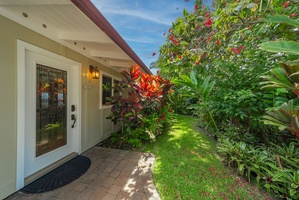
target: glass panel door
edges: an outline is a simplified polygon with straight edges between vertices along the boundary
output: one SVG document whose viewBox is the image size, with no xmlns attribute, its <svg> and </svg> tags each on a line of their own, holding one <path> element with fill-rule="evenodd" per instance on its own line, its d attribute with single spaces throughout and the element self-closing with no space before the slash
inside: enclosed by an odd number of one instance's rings
<svg viewBox="0 0 299 200">
<path fill-rule="evenodd" d="M 48 67 L 43 65 L 37 64 L 36 67 L 36 134 L 36 149 L 35 153 L 36 157 L 43 155 L 67 144 L 67 72 L 59 69 Z"/>
</svg>

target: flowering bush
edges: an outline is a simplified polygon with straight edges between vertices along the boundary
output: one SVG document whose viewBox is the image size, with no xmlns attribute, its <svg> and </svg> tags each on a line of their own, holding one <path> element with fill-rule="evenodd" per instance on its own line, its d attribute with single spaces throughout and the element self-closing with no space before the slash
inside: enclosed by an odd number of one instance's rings
<svg viewBox="0 0 299 200">
<path fill-rule="evenodd" d="M 260 157 L 263 164 L 263 149 L 257 148 L 262 146 L 269 150 L 274 144 L 289 143 L 292 138 L 299 137 L 298 109 L 292 101 L 276 110 L 282 103 L 295 97 L 294 92 L 297 96 L 299 80 L 293 81 L 298 75 L 298 70 L 289 73 L 290 69 L 297 68 L 298 64 L 289 62 L 294 61 L 298 62 L 298 27 L 299 5 L 297 0 L 288 1 L 284 0 L 267 1 L 259 0 L 214 0 L 212 8 L 204 7 L 201 0 L 195 0 L 195 8 L 190 12 L 184 10 L 183 15 L 174 22 L 167 35 L 165 44 L 161 46 L 157 67 L 160 71 L 162 76 L 171 79 L 177 78 L 183 80 L 192 70 L 196 75 L 199 87 L 208 76 L 215 82 L 214 88 L 205 102 L 197 101 L 196 113 L 200 116 L 200 127 L 208 127 L 211 132 L 212 123 L 218 127 L 221 136 L 220 145 L 225 146 L 224 141 L 232 141 L 232 135 L 239 135 L 231 145 L 226 145 L 226 153 L 232 149 L 236 149 L 239 170 L 245 172 L 257 180 L 266 174 L 253 171 L 263 165 L 251 161 L 253 157 L 250 153 L 256 152 L 256 157 Z M 266 186 L 279 195 L 298 199 L 297 182 L 290 187 L 290 181 L 298 172 L 291 169 L 289 174 L 279 173 L 272 180 L 274 184 Z M 266 88 L 260 85 L 261 79 L 271 69 L 274 76 L 267 76 L 265 85 L 271 86 Z M 267 173 L 271 174 L 277 172 L 276 162 L 274 167 L 266 167 Z M 272 70 L 280 66 L 280 62 L 288 64 L 287 70 Z M 176 93 L 186 92 L 186 87 L 176 87 Z M 250 149 L 244 148 L 244 153 L 239 152 L 238 143 L 240 148 L 251 144 Z M 268 124 L 264 124 L 263 117 L 268 110 Z M 234 134 L 230 134 L 228 127 L 235 128 Z M 293 135 L 286 131 L 280 131 L 277 127 L 290 131 Z M 215 123 L 211 121 L 210 114 L 214 117 Z M 190 95 L 194 94 L 192 90 L 188 90 Z M 278 183 L 281 179 L 285 179 L 283 183 Z M 237 161 L 229 157 L 231 162 Z M 254 138 L 253 143 L 250 138 Z"/>
<path fill-rule="evenodd" d="M 122 142 L 128 143 L 134 146 L 141 146 L 142 142 L 145 141 L 154 139 L 156 135 L 161 134 L 161 129 L 163 125 L 169 118 L 169 113 L 171 113 L 168 104 L 168 95 L 171 91 L 171 86 L 170 81 L 164 79 L 158 75 L 152 75 L 141 72 L 139 65 L 134 65 L 127 71 L 125 70 L 121 72 L 123 80 L 113 88 L 117 91 L 113 97 L 107 99 L 113 105 L 111 109 L 112 112 L 108 119 L 110 119 L 115 123 L 119 122 L 122 123 L 122 130 L 120 136 L 121 143 Z"/>
</svg>

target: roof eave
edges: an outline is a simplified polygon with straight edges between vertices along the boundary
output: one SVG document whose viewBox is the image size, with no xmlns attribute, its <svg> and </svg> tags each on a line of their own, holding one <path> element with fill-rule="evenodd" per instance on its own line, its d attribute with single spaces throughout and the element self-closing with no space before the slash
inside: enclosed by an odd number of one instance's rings
<svg viewBox="0 0 299 200">
<path fill-rule="evenodd" d="M 105 33 L 126 53 L 148 74 L 153 74 L 131 48 L 118 33 L 113 27 L 100 12 L 94 5 L 90 0 L 71 0 L 73 3 L 75 5 L 91 20 Z"/>
</svg>

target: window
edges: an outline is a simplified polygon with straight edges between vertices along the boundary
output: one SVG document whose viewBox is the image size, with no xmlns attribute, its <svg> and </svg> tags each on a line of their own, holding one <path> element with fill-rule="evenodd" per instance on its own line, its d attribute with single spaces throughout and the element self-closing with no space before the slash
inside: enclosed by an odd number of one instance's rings
<svg viewBox="0 0 299 200">
<path fill-rule="evenodd" d="M 117 78 L 105 73 L 106 72 L 101 72 L 101 78 L 100 93 L 101 97 L 100 98 L 100 108 L 105 108 L 105 107 L 109 108 L 110 106 L 110 102 L 107 101 L 106 98 L 109 97 L 113 96 L 116 92 L 117 91 L 113 90 L 113 86 L 118 83 L 119 83 L 119 78 Z"/>
<path fill-rule="evenodd" d="M 112 95 L 112 77 L 107 76 L 103 75 L 102 78 L 102 105 L 109 105 L 109 102 L 107 102 L 106 97 L 111 97 Z"/>
</svg>

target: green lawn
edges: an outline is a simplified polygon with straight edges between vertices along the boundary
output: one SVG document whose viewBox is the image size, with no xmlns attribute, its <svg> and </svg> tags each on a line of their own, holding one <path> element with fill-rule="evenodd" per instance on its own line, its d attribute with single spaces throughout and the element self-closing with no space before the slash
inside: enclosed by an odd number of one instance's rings
<svg viewBox="0 0 299 200">
<path fill-rule="evenodd" d="M 250 183 L 234 174 L 229 168 L 222 165 L 221 158 L 217 154 L 216 143 L 212 138 L 201 132 L 196 128 L 197 118 L 188 116 L 180 116 L 180 114 L 172 124 L 170 129 L 166 131 L 162 136 L 158 137 L 156 142 L 146 146 L 145 151 L 153 153 L 157 156 L 154 167 L 154 181 L 160 195 L 163 200 L 184 199 L 245 199 L 271 199 L 268 195 L 260 191 Z"/>
</svg>

